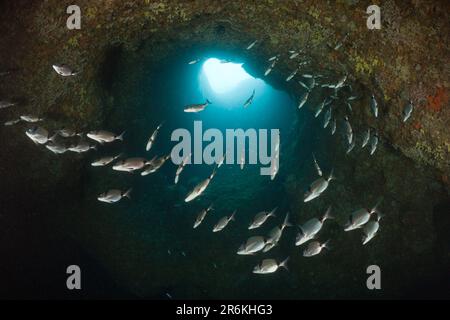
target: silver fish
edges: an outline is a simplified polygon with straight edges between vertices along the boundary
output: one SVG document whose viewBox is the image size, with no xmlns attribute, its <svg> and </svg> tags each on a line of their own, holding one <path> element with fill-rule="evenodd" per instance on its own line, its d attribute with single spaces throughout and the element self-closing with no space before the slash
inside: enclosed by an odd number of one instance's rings
<svg viewBox="0 0 450 320">
<path fill-rule="evenodd" d="M 278 54 L 274 56 L 273 56 L 268 59 L 268 61 L 274 61 L 278 60 L 279 56 L 279 54 Z"/>
<path fill-rule="evenodd" d="M 294 70 L 286 79 L 286 82 L 288 82 L 293 78 L 294 78 L 297 73 L 299 70 L 300 69 L 298 69 Z"/>
<path fill-rule="evenodd" d="M 146 145 L 146 151 L 149 151 L 153 145 L 156 138 L 158 134 L 161 127 L 162 127 L 163 123 L 162 123 L 158 125 L 158 126 L 154 131 L 150 137 Z"/>
<path fill-rule="evenodd" d="M 347 78 L 347 74 L 345 74 L 345 75 L 341 77 L 338 81 L 336 85 L 334 85 L 335 90 L 336 89 L 340 89 L 339 88 L 343 87 L 344 84 Z"/>
<path fill-rule="evenodd" d="M 328 242 L 329 244 L 329 240 L 321 244 L 319 241 L 314 241 L 309 243 L 307 247 L 303 252 L 303 256 L 306 257 L 310 257 L 319 254 L 322 250 L 324 248 L 330 249 L 329 248 Z"/>
<path fill-rule="evenodd" d="M 325 105 L 326 100 L 324 100 L 318 107 L 315 114 L 315 118 L 317 118 L 322 111 Z"/>
<path fill-rule="evenodd" d="M 286 258 L 286 259 L 279 263 L 274 259 L 264 259 L 261 263 L 254 267 L 253 272 L 253 273 L 258 274 L 267 274 L 276 272 L 278 269 L 283 268 L 287 270 L 288 270 L 287 263 L 289 259 L 289 257 Z"/>
<path fill-rule="evenodd" d="M 296 51 L 290 53 L 292 54 L 289 56 L 289 59 L 294 59 L 299 56 L 299 52 L 294 52 Z"/>
<path fill-rule="evenodd" d="M 86 152 L 92 149 L 94 150 L 98 150 L 97 149 L 96 145 L 92 144 L 91 145 L 88 141 L 82 140 L 78 142 L 79 143 L 68 148 L 68 150 L 73 152 L 80 153 Z"/>
<path fill-rule="evenodd" d="M 187 202 L 189 202 L 201 195 L 206 189 L 216 173 L 216 167 L 208 178 L 204 180 L 194 187 L 194 188 L 186 197 L 184 201 Z"/>
<path fill-rule="evenodd" d="M 333 118 L 331 125 L 331 133 L 333 136 L 336 130 L 336 118 Z"/>
<path fill-rule="evenodd" d="M 350 113 L 351 112 L 353 111 L 352 108 L 351 104 L 348 102 L 346 102 L 346 105 Z"/>
<path fill-rule="evenodd" d="M 376 100 L 374 95 L 372 94 L 370 101 L 370 106 L 373 113 L 375 117 L 378 117 L 378 104 Z"/>
<path fill-rule="evenodd" d="M 152 159 L 151 161 L 147 163 L 145 169 L 141 172 L 141 176 L 145 176 L 147 175 L 155 172 L 163 166 L 166 161 L 170 158 L 170 153 L 169 155 L 163 156 L 156 158 Z"/>
<path fill-rule="evenodd" d="M 221 218 L 218 222 L 213 228 L 213 232 L 217 232 L 221 231 L 228 225 L 230 221 L 234 221 L 235 219 L 234 217 L 236 213 L 236 210 L 235 210 L 230 217 L 224 216 L 226 217 Z"/>
<path fill-rule="evenodd" d="M 238 255 L 252 255 L 264 249 L 265 245 L 269 242 L 261 236 L 252 236 L 244 243 L 240 246 L 237 252 Z"/>
<path fill-rule="evenodd" d="M 297 235 L 295 245 L 299 246 L 308 241 L 315 238 L 315 237 L 319 232 L 322 228 L 324 223 L 327 219 L 331 219 L 335 218 L 331 214 L 331 205 L 327 210 L 325 214 L 320 218 L 313 218 L 309 220 L 299 227 L 299 232 Z"/>
<path fill-rule="evenodd" d="M 5 100 L 1 100 L 3 101 L 0 101 L 0 109 L 2 109 L 14 106 L 16 105 L 16 103 L 9 101 Z"/>
<path fill-rule="evenodd" d="M 193 229 L 194 227 L 194 229 L 198 227 L 203 221 L 206 216 L 206 215 L 209 211 L 213 210 L 212 204 L 207 208 L 202 210 L 198 215 L 194 223 Z"/>
<path fill-rule="evenodd" d="M 119 154 L 115 156 L 106 156 L 94 161 L 94 162 L 91 163 L 91 166 L 97 167 L 100 166 L 105 166 L 111 163 L 116 160 L 123 155 L 121 154 Z"/>
<path fill-rule="evenodd" d="M 132 189 L 130 189 L 125 192 L 115 189 L 113 189 L 99 195 L 97 199 L 102 202 L 111 203 L 115 203 L 119 201 L 123 198 L 126 197 L 130 199 L 130 196 Z"/>
<path fill-rule="evenodd" d="M 327 188 L 331 180 L 334 179 L 333 172 L 332 170 L 327 180 L 323 176 L 313 182 L 305 193 L 304 196 L 304 202 L 307 202 L 312 200 L 320 196 Z"/>
<path fill-rule="evenodd" d="M 383 215 L 379 214 L 378 213 L 376 221 L 370 221 L 365 224 L 363 228 L 363 232 L 362 243 L 364 245 L 374 238 L 377 233 L 379 229 L 379 222 L 382 216 Z"/>
<path fill-rule="evenodd" d="M 405 107 L 402 113 L 402 121 L 405 122 L 409 119 L 412 113 L 413 109 L 413 104 L 411 99 Z"/>
<path fill-rule="evenodd" d="M 252 222 L 249 226 L 248 229 L 254 229 L 258 228 L 265 223 L 268 218 L 271 217 L 276 217 L 276 215 L 274 214 L 277 209 L 278 208 L 274 208 L 273 210 L 269 212 L 263 211 L 256 214 Z"/>
<path fill-rule="evenodd" d="M 324 121 L 323 128 L 326 128 L 330 122 L 332 114 L 332 108 L 329 108 L 325 114 L 324 117 Z"/>
<path fill-rule="evenodd" d="M 197 63 L 202 59 L 197 58 L 197 59 L 192 60 L 187 63 L 190 65 L 192 65 Z"/>
<path fill-rule="evenodd" d="M 370 129 L 369 127 L 365 133 L 364 133 L 363 137 L 362 148 L 363 148 L 368 144 L 370 137 Z"/>
<path fill-rule="evenodd" d="M 87 132 L 87 137 L 101 144 L 113 142 L 113 141 L 118 140 L 123 141 L 123 137 L 125 133 L 126 132 L 122 132 L 119 136 L 111 132 L 103 130 L 99 130 L 97 131 L 92 131 L 88 133 Z"/>
<path fill-rule="evenodd" d="M 270 67 L 266 69 L 264 75 L 265 76 L 266 76 L 272 71 L 272 67 Z"/>
<path fill-rule="evenodd" d="M 371 209 L 363 208 L 357 210 L 350 214 L 349 219 L 346 225 L 345 226 L 344 231 L 350 231 L 355 229 L 360 228 L 367 223 L 370 219 L 371 215 L 377 212 L 379 213 L 378 208 L 381 202 L 381 200 L 379 200 L 375 206 Z"/>
<path fill-rule="evenodd" d="M 184 107 L 184 112 L 191 113 L 195 113 L 203 111 L 211 102 L 207 99 L 206 98 L 206 102 L 201 104 L 194 104 L 188 105 Z"/>
<path fill-rule="evenodd" d="M 52 66 L 55 71 L 60 75 L 65 77 L 70 76 L 74 76 L 78 74 L 78 72 L 73 71 L 70 67 L 64 64 L 56 64 Z"/>
<path fill-rule="evenodd" d="M 49 141 L 45 146 L 47 149 L 56 154 L 61 154 L 65 153 L 68 149 L 63 143 L 56 141 Z"/>
<path fill-rule="evenodd" d="M 378 134 L 375 132 L 372 136 L 370 140 L 370 155 L 373 155 L 375 152 L 376 151 L 379 139 Z"/>
<path fill-rule="evenodd" d="M 6 121 L 4 124 L 4 126 L 11 126 L 16 124 L 20 122 L 22 120 L 20 119 L 16 119 L 14 120 Z"/>
<path fill-rule="evenodd" d="M 179 177 L 184 168 L 188 162 L 191 156 L 191 153 L 189 153 L 182 161 L 180 165 L 178 167 L 176 171 L 175 178 L 175 184 L 177 184 L 179 180 Z"/>
<path fill-rule="evenodd" d="M 344 120 L 345 131 L 347 139 L 349 145 L 351 145 L 353 140 L 353 131 L 351 125 L 347 116 L 345 116 L 344 118 L 345 122 Z"/>
<path fill-rule="evenodd" d="M 36 126 L 26 130 L 26 134 L 31 140 L 37 144 L 43 144 L 47 143 L 49 139 L 49 135 L 48 131 L 44 128 Z"/>
<path fill-rule="evenodd" d="M 252 95 L 246 100 L 243 106 L 245 108 L 247 108 L 253 101 L 255 94 L 255 89 L 253 89 Z"/>
<path fill-rule="evenodd" d="M 351 143 L 352 144 L 348 145 L 347 151 L 346 149 L 346 154 L 349 154 L 354 148 L 356 144 L 356 140 L 357 139 L 353 138 Z"/>
<path fill-rule="evenodd" d="M 61 129 L 56 131 L 57 134 L 64 138 L 74 137 L 75 136 L 81 136 L 82 134 L 75 131 L 71 129 L 67 128 L 61 128 Z"/>
<path fill-rule="evenodd" d="M 308 100 L 309 92 L 305 92 L 301 98 L 299 103 L 298 108 L 301 109 L 307 101 Z"/>
<path fill-rule="evenodd" d="M 269 233 L 268 239 L 266 244 L 263 249 L 263 252 L 267 252 L 277 245 L 280 239 L 285 228 L 293 225 L 289 222 L 289 212 L 288 212 L 281 226 L 277 226 L 272 229 Z"/>
<path fill-rule="evenodd" d="M 149 161 L 143 158 L 129 158 L 119 161 L 113 165 L 113 170 L 131 172 L 142 169 L 143 167 L 149 163 Z"/>
<path fill-rule="evenodd" d="M 20 118 L 21 120 L 29 123 L 34 123 L 39 122 L 44 120 L 45 119 L 38 117 L 40 116 L 32 115 L 24 115 L 20 116 Z"/>
<path fill-rule="evenodd" d="M 250 50 L 251 49 L 257 44 L 258 40 L 253 41 L 250 45 L 247 46 L 246 50 Z"/>
</svg>

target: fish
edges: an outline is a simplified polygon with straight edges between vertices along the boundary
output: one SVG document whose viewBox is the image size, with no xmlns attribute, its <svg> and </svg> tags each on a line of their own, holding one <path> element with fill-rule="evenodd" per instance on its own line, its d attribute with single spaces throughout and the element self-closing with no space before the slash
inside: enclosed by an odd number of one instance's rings
<svg viewBox="0 0 450 320">
<path fill-rule="evenodd" d="M 301 98 L 298 106 L 298 109 L 300 109 L 304 106 L 308 99 L 309 93 L 308 91 L 304 93 Z"/>
<path fill-rule="evenodd" d="M 410 99 L 408 103 L 405 107 L 402 113 L 402 121 L 405 122 L 409 119 L 412 113 L 413 109 L 413 104 L 411 100 Z"/>
<path fill-rule="evenodd" d="M 28 129 L 27 129 L 25 133 L 31 140 L 37 144 L 46 144 L 49 140 L 49 135 L 48 131 L 44 128 L 36 126 L 33 127 Z"/>
<path fill-rule="evenodd" d="M 349 145 L 351 145 L 353 140 L 353 131 L 351 125 L 349 121 L 348 116 L 345 116 L 344 118 L 345 122 L 344 120 L 345 131 L 347 139 Z"/>
<path fill-rule="evenodd" d="M 268 59 L 268 61 L 274 61 L 278 60 L 279 56 L 279 54 L 278 54 L 274 56 L 273 56 Z"/>
<path fill-rule="evenodd" d="M 348 102 L 346 102 L 346 105 L 350 113 L 351 112 L 353 111 L 352 108 L 351 104 Z"/>
<path fill-rule="evenodd" d="M 237 252 L 238 255 L 253 255 L 258 252 L 262 251 L 268 242 L 268 240 L 261 236 L 252 236 L 243 243 L 239 248 Z"/>
<path fill-rule="evenodd" d="M 191 113 L 195 113 L 203 111 L 209 104 L 213 104 L 207 99 L 206 98 L 206 102 L 201 104 L 194 104 L 188 105 L 184 107 L 184 112 Z"/>
<path fill-rule="evenodd" d="M 143 158 L 129 158 L 119 161 L 113 165 L 112 169 L 116 171 L 122 171 L 131 172 L 142 169 L 143 167 L 149 163 L 149 161 Z"/>
<path fill-rule="evenodd" d="M 9 101 L 5 100 L 1 100 L 3 101 L 0 101 L 0 109 L 3 109 L 11 107 L 16 105 L 16 103 Z"/>
<path fill-rule="evenodd" d="M 269 68 L 265 70 L 264 76 L 266 76 L 272 71 L 272 67 L 269 67 Z"/>
<path fill-rule="evenodd" d="M 370 106 L 373 113 L 376 118 L 378 117 L 378 104 L 376 100 L 374 95 L 372 93 L 370 100 Z"/>
<path fill-rule="evenodd" d="M 330 249 L 329 244 L 328 246 L 329 240 L 325 241 L 327 242 L 321 243 L 318 241 L 314 241 L 309 243 L 307 247 L 303 252 L 303 256 L 306 257 L 310 257 L 319 254 L 322 250 L 324 248 Z"/>
<path fill-rule="evenodd" d="M 189 153 L 182 161 L 178 167 L 176 171 L 175 178 L 175 179 L 174 183 L 177 184 L 179 180 L 179 177 L 184 168 L 189 160 L 191 156 L 191 153 Z M 219 165 L 218 167 L 220 167 Z"/>
<path fill-rule="evenodd" d="M 358 99 L 358 96 L 351 96 L 346 99 L 348 101 L 352 101 Z"/>
<path fill-rule="evenodd" d="M 77 136 L 82 136 L 82 133 L 78 133 L 75 131 L 71 129 L 67 128 L 62 128 L 56 131 L 56 133 L 60 136 L 64 138 L 67 138 Z"/>
<path fill-rule="evenodd" d="M 366 132 L 363 135 L 363 139 L 362 146 L 360 147 L 364 148 L 368 143 L 370 138 L 370 128 L 368 128 Z"/>
<path fill-rule="evenodd" d="M 162 123 L 160 124 L 159 124 L 150 137 L 146 145 L 146 151 L 149 151 L 152 147 L 157 136 L 161 127 L 162 127 L 163 123 Z"/>
<path fill-rule="evenodd" d="M 4 126 L 11 126 L 16 124 L 20 122 L 22 120 L 20 119 L 14 119 L 16 120 L 12 120 L 4 122 Z"/>
<path fill-rule="evenodd" d="M 304 196 L 304 202 L 307 202 L 312 200 L 320 196 L 327 188 L 331 180 L 334 179 L 333 172 L 333 170 L 332 170 L 327 180 L 323 176 L 313 182 L 305 193 Z"/>
<path fill-rule="evenodd" d="M 354 148 L 356 143 L 356 139 L 354 138 L 353 137 L 351 144 L 349 144 L 347 150 L 346 149 L 346 154 L 349 154 Z"/>
<path fill-rule="evenodd" d="M 347 78 L 347 74 L 345 74 L 345 75 L 341 77 L 338 81 L 336 85 L 334 85 L 334 89 L 338 89 L 342 87 L 343 87 L 344 84 Z"/>
<path fill-rule="evenodd" d="M 108 191 L 99 195 L 97 199 L 102 202 L 111 203 L 115 203 L 126 197 L 126 198 L 131 199 L 130 195 L 132 191 L 132 189 L 130 189 L 125 192 L 116 189 L 112 189 Z"/>
<path fill-rule="evenodd" d="M 286 215 L 284 220 L 281 226 L 277 226 L 272 229 L 269 233 L 268 237 L 267 242 L 263 249 L 263 252 L 267 252 L 277 245 L 281 238 L 283 232 L 286 227 L 289 227 L 293 225 L 289 222 L 289 211 Z"/>
<path fill-rule="evenodd" d="M 299 52 L 294 52 L 296 51 L 290 53 L 292 54 L 289 56 L 289 59 L 294 59 L 299 56 Z"/>
<path fill-rule="evenodd" d="M 45 119 L 38 117 L 40 116 L 32 115 L 24 115 L 20 116 L 20 118 L 21 120 L 29 123 L 34 123 L 39 122 L 44 120 Z"/>
<path fill-rule="evenodd" d="M 190 65 L 192 65 L 197 63 L 202 59 L 198 58 L 193 60 L 192 60 L 187 63 Z"/>
<path fill-rule="evenodd" d="M 335 219 L 331 214 L 331 206 L 329 206 L 326 211 L 324 215 L 320 218 L 313 218 L 309 220 L 302 225 L 298 226 L 299 232 L 297 235 L 295 245 L 299 246 L 308 241 L 315 238 L 315 237 L 319 232 L 322 228 L 325 221 L 329 219 Z"/>
<path fill-rule="evenodd" d="M 61 154 L 65 153 L 68 149 L 65 144 L 62 143 L 57 141 L 50 140 L 45 146 L 47 149 L 56 154 Z"/>
<path fill-rule="evenodd" d="M 324 100 L 318 107 L 315 114 L 315 118 L 317 118 L 322 111 L 325 105 L 326 100 Z"/>
<path fill-rule="evenodd" d="M 198 215 L 194 223 L 193 229 L 194 227 L 194 229 L 198 227 L 203 221 L 206 216 L 206 215 L 209 211 L 213 210 L 213 206 L 212 204 L 207 208 L 202 210 Z"/>
<path fill-rule="evenodd" d="M 378 208 L 381 202 L 381 198 L 372 209 L 362 208 L 355 211 L 351 214 L 350 213 L 348 221 L 344 227 L 344 231 L 349 231 L 354 230 L 358 228 L 360 228 L 367 223 L 370 219 L 371 215 L 375 213 L 379 213 Z"/>
<path fill-rule="evenodd" d="M 55 71 L 60 75 L 65 77 L 70 76 L 74 76 L 78 74 L 78 72 L 75 72 L 73 69 L 68 66 L 64 64 L 56 64 L 52 66 Z"/>
<path fill-rule="evenodd" d="M 184 201 L 187 202 L 189 202 L 193 200 L 199 196 L 204 192 L 215 175 L 216 173 L 216 168 L 215 168 L 209 177 L 201 182 L 195 186 L 193 190 L 187 195 Z"/>
<path fill-rule="evenodd" d="M 313 152 L 312 156 L 313 156 L 314 165 L 319 176 L 322 176 L 323 174 L 319 165 Z"/>
<path fill-rule="evenodd" d="M 370 139 L 370 155 L 373 155 L 375 152 L 376 151 L 379 139 L 378 134 L 375 132 Z"/>
<path fill-rule="evenodd" d="M 163 166 L 166 161 L 170 158 L 170 154 L 168 155 L 163 156 L 156 158 L 154 158 L 150 161 L 146 163 L 146 165 L 145 169 L 141 172 L 141 176 L 145 176 L 151 173 L 153 173 L 155 172 Z"/>
<path fill-rule="evenodd" d="M 121 154 L 119 154 L 115 156 L 106 156 L 94 161 L 94 162 L 91 163 L 91 166 L 97 167 L 100 166 L 105 166 L 111 163 L 116 160 L 123 155 Z"/>
<path fill-rule="evenodd" d="M 279 154 L 277 153 L 271 164 L 270 169 L 270 176 L 271 180 L 274 180 L 279 170 Z"/>
<path fill-rule="evenodd" d="M 258 228 L 264 224 L 270 216 L 271 217 L 276 217 L 276 215 L 274 214 L 277 209 L 278 208 L 274 208 L 272 211 L 268 212 L 264 211 L 257 213 L 248 228 L 249 230 Z"/>
<path fill-rule="evenodd" d="M 255 94 L 255 89 L 253 89 L 252 95 L 246 100 L 243 106 L 245 108 L 247 108 L 253 101 Z"/>
<path fill-rule="evenodd" d="M 378 214 L 376 220 L 367 222 L 363 227 L 362 231 L 363 231 L 362 243 L 363 245 L 367 244 L 370 240 L 374 238 L 377 233 L 379 229 L 379 222 L 383 215 L 379 214 Z"/>
<path fill-rule="evenodd" d="M 300 69 L 296 69 L 286 78 L 286 82 L 288 82 L 293 78 L 294 78 L 297 73 L 299 70 Z"/>
<path fill-rule="evenodd" d="M 217 232 L 221 231 L 228 225 L 230 221 L 234 221 L 235 219 L 236 210 L 235 210 L 230 217 L 226 216 L 220 219 L 217 223 L 213 228 L 213 232 Z"/>
<path fill-rule="evenodd" d="M 299 84 L 307 90 L 307 92 L 310 92 L 311 90 L 311 88 L 303 82 L 302 81 L 298 81 Z"/>
<path fill-rule="evenodd" d="M 287 263 L 289 261 L 289 257 L 286 258 L 286 259 L 279 263 L 274 259 L 266 259 L 262 260 L 260 264 L 256 265 L 253 270 L 253 273 L 258 274 L 266 274 L 273 273 L 280 269 L 281 268 L 288 270 Z"/>
<path fill-rule="evenodd" d="M 258 42 L 258 40 L 253 41 L 251 44 L 249 44 L 246 49 L 247 50 L 251 50 Z"/>
<path fill-rule="evenodd" d="M 86 152 L 92 149 L 95 150 L 97 150 L 97 148 L 95 144 L 90 144 L 88 141 L 82 140 L 78 142 L 78 144 L 70 146 L 68 149 L 68 150 L 73 152 L 80 153 Z"/>
<path fill-rule="evenodd" d="M 323 128 L 326 128 L 330 122 L 332 114 L 332 108 L 330 107 L 327 111 L 324 116 L 324 121 Z"/>
<path fill-rule="evenodd" d="M 96 131 L 91 131 L 87 133 L 87 137 L 101 144 L 108 143 L 118 140 L 123 141 L 123 137 L 125 133 L 125 131 L 123 132 L 119 135 L 117 135 L 111 132 L 103 130 L 100 130 Z"/>
<path fill-rule="evenodd" d="M 336 130 L 336 118 L 333 118 L 331 125 L 331 133 L 333 136 Z"/>
</svg>

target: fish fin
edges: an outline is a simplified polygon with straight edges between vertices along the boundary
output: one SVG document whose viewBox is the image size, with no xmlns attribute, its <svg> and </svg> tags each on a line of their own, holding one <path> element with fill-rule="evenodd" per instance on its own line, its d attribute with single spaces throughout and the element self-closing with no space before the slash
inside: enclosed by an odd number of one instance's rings
<svg viewBox="0 0 450 320">
<path fill-rule="evenodd" d="M 118 140 L 119 140 L 123 141 L 123 137 L 126 131 L 123 131 L 120 135 L 115 138 Z"/>
<path fill-rule="evenodd" d="M 289 260 L 289 257 L 286 258 L 286 259 L 282 261 L 279 265 L 279 267 L 283 267 L 285 270 L 289 271 L 287 264 Z"/>
<path fill-rule="evenodd" d="M 378 223 L 385 215 L 381 213 L 378 211 L 377 212 L 377 218 L 376 219 Z"/>
<path fill-rule="evenodd" d="M 132 188 L 128 189 L 123 195 L 123 197 L 128 197 L 126 198 L 131 199 L 131 196 Z"/>
<path fill-rule="evenodd" d="M 329 206 L 327 209 L 327 210 L 321 219 L 322 224 L 325 220 L 330 219 L 334 219 L 334 216 L 331 215 L 331 210 L 332 206 Z"/>
</svg>

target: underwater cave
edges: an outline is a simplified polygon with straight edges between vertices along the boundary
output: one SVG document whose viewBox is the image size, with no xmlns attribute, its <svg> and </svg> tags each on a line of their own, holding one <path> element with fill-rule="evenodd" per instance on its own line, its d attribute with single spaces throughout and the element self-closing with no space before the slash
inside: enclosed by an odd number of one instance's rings
<svg viewBox="0 0 450 320">
<path fill-rule="evenodd" d="M 51 133 L 69 127 L 81 135 L 68 138 L 72 144 L 87 138 L 80 134 L 104 129 L 119 134 L 124 132 L 123 141 L 96 144 L 96 151 L 53 153 L 24 135 L 36 124 L 24 121 L 0 127 L 0 142 L 5 150 L 0 156 L 2 207 L 0 211 L 0 252 L 6 262 L 0 266 L 0 297 L 27 298 L 262 299 L 355 299 L 442 298 L 448 294 L 445 281 L 448 269 L 448 206 L 449 185 L 448 74 L 438 74 L 448 54 L 448 41 L 431 32 L 445 47 L 435 46 L 426 71 L 417 63 L 431 52 L 417 49 L 418 43 L 429 46 L 430 38 L 407 42 L 407 31 L 394 29 L 402 11 L 408 26 L 418 24 L 407 5 L 386 4 L 386 27 L 380 31 L 366 30 L 365 21 L 354 18 L 366 7 L 358 1 L 335 4 L 307 1 L 302 6 L 295 0 L 279 6 L 268 0 L 255 4 L 239 1 L 227 5 L 206 1 L 178 2 L 112 3 L 104 7 L 100 2 L 79 0 L 83 15 L 81 31 L 54 27 L 66 19 L 65 8 L 55 0 L 29 5 L 22 1 L 1 4 L 3 14 L 30 13 L 31 21 L 21 17 L 12 28 L 6 17 L 0 24 L 3 30 L 16 30 L 16 38 L 7 32 L 0 37 L 0 72 L 7 69 L 0 90 L 0 100 L 7 97 L 18 104 L 0 111 L 2 123 L 27 114 L 36 114 L 44 119 L 37 122 Z M 194 135 L 194 123 L 201 121 L 203 132 L 216 128 L 225 135 L 226 129 L 279 130 L 279 167 L 274 177 L 260 174 L 261 164 L 239 164 L 239 150 L 220 167 L 213 164 L 188 164 L 174 183 L 178 165 L 169 160 L 156 172 L 142 177 L 139 171 L 128 173 L 90 165 L 101 156 L 120 155 L 120 159 L 169 155 L 176 142 L 171 140 L 173 131 L 182 127 Z M 330 241 L 330 246 L 315 257 L 302 257 L 306 245 L 294 246 L 300 227 L 307 219 L 322 217 L 330 206 L 333 219 L 327 220 L 315 241 Z M 362 228 L 344 233 L 350 214 L 359 208 L 371 208 L 379 202 L 380 226 L 374 238 L 362 246 Z M 266 253 L 244 256 L 235 254 L 249 236 L 264 236 L 281 223 L 288 212 L 291 227 L 286 227 L 279 242 Z M 282 270 L 266 275 L 251 273 L 264 257 L 281 261 L 289 256 L 288 271 Z M 66 291 L 66 268 L 74 263 L 83 269 L 83 291 Z M 367 269 L 372 264 L 382 269 L 382 290 L 367 290 Z M 132 190 L 130 196 L 112 204 L 98 201 L 99 194 L 111 189 Z M 309 202 L 303 200 L 320 173 L 329 184 L 325 191 Z M 449 29 L 444 21 L 448 14 L 441 12 L 433 21 L 419 20 L 422 31 Z M 192 202 L 183 201 L 189 192 L 217 168 L 206 190 Z M 247 230 L 256 213 L 276 209 L 275 214 L 255 230 Z M 50 68 L 59 62 L 73 67 L 77 74 L 63 78 Z M 211 231 L 219 219 L 236 211 L 235 217 L 220 233 Z M 403 109 L 410 99 L 415 105 L 409 121 L 401 121 Z M 202 112 L 182 112 L 185 105 L 206 103 Z M 198 213 L 213 205 L 198 228 L 192 228 Z M 372 140 L 362 147 L 368 128 L 378 143 L 370 154 Z M 154 130 L 158 133 L 150 151 L 145 148 Z M 348 143 L 347 121 L 351 124 L 354 145 Z M 424 5 L 419 9 L 425 15 L 437 12 Z M 377 98 L 377 117 L 371 109 L 372 97 Z M 40 36 L 27 41 L 30 32 L 37 32 Z M 400 60 L 388 53 L 396 48 Z M 28 49 L 12 54 L 21 45 Z"/>
</svg>

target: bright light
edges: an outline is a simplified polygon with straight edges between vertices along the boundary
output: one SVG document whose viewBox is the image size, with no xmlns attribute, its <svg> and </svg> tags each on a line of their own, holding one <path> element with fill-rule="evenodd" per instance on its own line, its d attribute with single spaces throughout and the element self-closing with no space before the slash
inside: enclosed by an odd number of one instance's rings
<svg viewBox="0 0 450 320">
<path fill-rule="evenodd" d="M 218 93 L 223 93 L 228 91 L 236 87 L 241 81 L 253 78 L 242 68 L 242 64 L 240 64 L 225 62 L 215 58 L 210 58 L 204 62 L 203 67 L 203 72 L 208 80 L 212 90 Z"/>
</svg>

